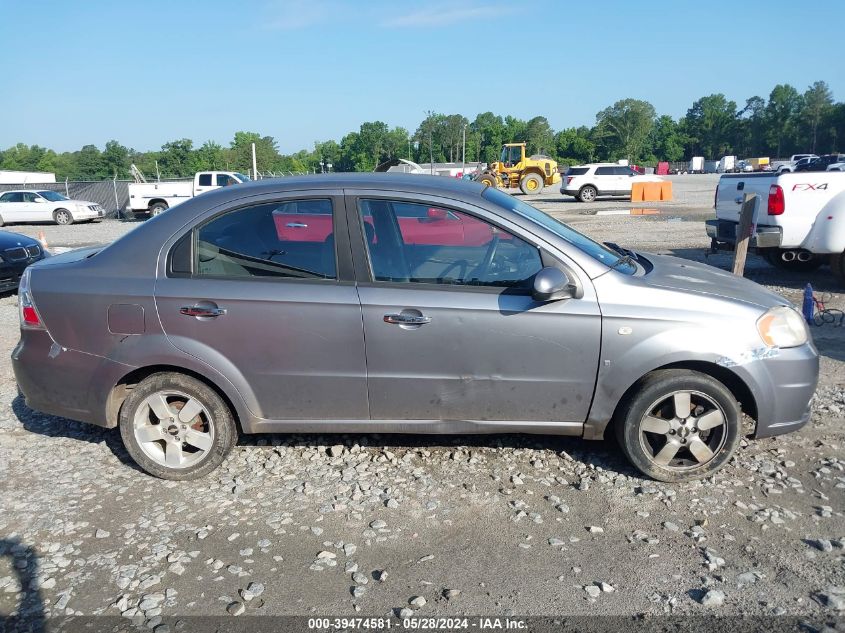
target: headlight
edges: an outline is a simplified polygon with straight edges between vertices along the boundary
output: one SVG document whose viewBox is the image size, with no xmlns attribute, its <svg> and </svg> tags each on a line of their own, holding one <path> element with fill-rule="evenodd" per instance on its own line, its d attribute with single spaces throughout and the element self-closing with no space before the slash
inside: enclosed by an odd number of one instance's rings
<svg viewBox="0 0 845 633">
<path fill-rule="evenodd" d="M 767 346 L 785 348 L 800 346 L 806 343 L 808 339 L 808 330 L 804 319 L 795 309 L 785 306 L 779 306 L 771 309 L 758 319 L 757 324 L 758 331 L 763 341 Z"/>
</svg>

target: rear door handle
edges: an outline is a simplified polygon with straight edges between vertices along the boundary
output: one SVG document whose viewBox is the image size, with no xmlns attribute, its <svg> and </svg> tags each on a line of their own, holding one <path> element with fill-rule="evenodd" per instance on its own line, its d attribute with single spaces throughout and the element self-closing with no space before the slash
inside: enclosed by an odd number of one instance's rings
<svg viewBox="0 0 845 633">
<path fill-rule="evenodd" d="M 431 322 L 432 318 L 424 315 L 398 314 L 386 314 L 383 319 L 385 323 L 401 325 L 423 325 Z"/>
<path fill-rule="evenodd" d="M 308 224 L 297 222 L 291 222 L 286 224 L 286 227 L 291 228 L 308 228 Z"/>
<path fill-rule="evenodd" d="M 218 307 L 194 305 L 195 306 L 184 306 L 180 308 L 180 314 L 200 318 L 215 318 L 226 314 L 226 310 Z"/>
<path fill-rule="evenodd" d="M 739 196 L 735 198 L 735 203 L 738 204 L 742 204 L 744 199 L 743 196 Z"/>
</svg>

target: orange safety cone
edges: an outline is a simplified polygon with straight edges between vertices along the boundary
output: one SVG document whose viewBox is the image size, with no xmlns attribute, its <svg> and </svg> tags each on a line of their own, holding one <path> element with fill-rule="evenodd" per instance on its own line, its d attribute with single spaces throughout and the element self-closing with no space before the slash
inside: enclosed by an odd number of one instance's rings
<svg viewBox="0 0 845 633">
<path fill-rule="evenodd" d="M 40 242 L 44 249 L 49 249 L 49 247 L 45 234 L 43 230 L 40 230 L 37 236 L 38 241 Z"/>
</svg>

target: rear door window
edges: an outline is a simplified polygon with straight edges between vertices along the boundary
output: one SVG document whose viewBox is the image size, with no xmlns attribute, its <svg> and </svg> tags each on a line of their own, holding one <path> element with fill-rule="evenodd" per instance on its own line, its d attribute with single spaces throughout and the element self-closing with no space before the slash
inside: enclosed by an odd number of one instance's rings
<svg viewBox="0 0 845 633">
<path fill-rule="evenodd" d="M 11 203 L 15 203 L 23 201 L 22 193 L 18 192 L 10 192 L 0 196 L 0 202 Z"/>
<path fill-rule="evenodd" d="M 201 173 L 198 178 L 198 185 L 204 187 L 211 186 L 212 182 L 212 175 L 209 173 Z"/>
<path fill-rule="evenodd" d="M 601 176 L 607 176 L 615 174 L 615 167 L 597 167 L 594 175 Z"/>
<path fill-rule="evenodd" d="M 232 277 L 268 277 L 322 279 L 336 279 L 336 260 L 333 221 L 333 206 L 329 199 L 320 199 L 258 204 L 240 209 L 217 217 L 197 229 L 196 246 L 193 268 L 197 276 Z M 300 208 L 318 212 L 309 214 L 299 213 Z"/>
</svg>

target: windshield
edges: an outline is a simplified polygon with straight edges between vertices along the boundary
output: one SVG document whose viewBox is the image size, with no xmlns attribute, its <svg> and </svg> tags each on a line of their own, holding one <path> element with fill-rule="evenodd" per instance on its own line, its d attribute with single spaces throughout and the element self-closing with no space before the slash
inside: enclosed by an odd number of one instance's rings
<svg viewBox="0 0 845 633">
<path fill-rule="evenodd" d="M 626 274 L 632 274 L 636 272 L 637 268 L 635 264 L 625 260 L 623 255 L 595 241 L 562 222 L 528 204 L 493 187 L 486 187 L 482 194 L 485 198 L 501 207 L 508 209 L 539 224 L 549 230 L 594 259 L 607 266 L 616 266 L 616 270 Z"/>
<path fill-rule="evenodd" d="M 241 181 L 242 182 L 246 182 L 251 181 L 249 177 L 243 174 L 235 172 L 235 176 L 237 176 Z"/>
<path fill-rule="evenodd" d="M 47 200 L 57 202 L 67 200 L 69 199 L 64 196 L 54 191 L 38 191 L 37 193 Z"/>
</svg>

